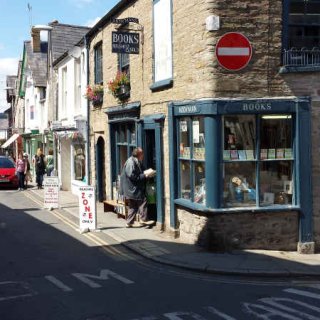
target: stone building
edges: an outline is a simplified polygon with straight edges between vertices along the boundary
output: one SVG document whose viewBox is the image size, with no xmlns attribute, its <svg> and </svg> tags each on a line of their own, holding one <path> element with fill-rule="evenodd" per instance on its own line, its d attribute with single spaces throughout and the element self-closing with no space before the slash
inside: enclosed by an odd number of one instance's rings
<svg viewBox="0 0 320 320">
<path fill-rule="evenodd" d="M 103 101 L 91 107 L 90 119 L 92 183 L 97 185 L 99 199 L 117 199 L 117 181 L 122 165 L 135 146 L 143 146 L 146 157 L 146 166 L 158 170 L 155 182 L 157 201 L 150 209 L 159 229 L 166 231 L 188 243 L 198 243 L 213 249 L 256 248 L 312 252 L 320 246 L 320 220 L 318 199 L 319 179 L 319 110 L 319 65 L 320 27 L 314 24 L 320 16 L 320 5 L 315 1 L 246 1 L 160 0 L 156 1 L 138 0 L 126 1 L 122 0 L 86 34 L 89 47 L 90 84 L 104 85 Z M 115 90 L 113 96 L 108 88 L 109 80 L 115 78 L 118 71 L 124 71 L 130 78 L 130 92 Z"/>
</svg>

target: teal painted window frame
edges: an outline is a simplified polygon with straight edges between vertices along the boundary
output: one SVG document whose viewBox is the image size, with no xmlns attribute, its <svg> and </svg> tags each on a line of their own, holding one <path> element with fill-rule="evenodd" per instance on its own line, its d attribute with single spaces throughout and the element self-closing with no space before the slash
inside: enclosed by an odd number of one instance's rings
<svg viewBox="0 0 320 320">
<path fill-rule="evenodd" d="M 126 148 L 126 159 L 130 157 L 133 149 L 137 146 L 137 123 L 134 121 L 128 121 L 124 122 L 118 121 L 120 122 L 110 123 L 110 134 L 111 166 L 111 182 L 117 181 L 118 174 L 120 175 L 122 168 L 120 161 L 121 160 L 120 151 L 121 146 Z M 127 141 L 122 142 L 120 138 L 120 134 L 121 128 L 125 128 L 125 134 L 126 138 L 124 139 Z M 135 142 L 132 141 L 131 131 L 130 128 L 134 128 L 135 132 Z"/>
<path fill-rule="evenodd" d="M 248 100 L 229 100 L 183 102 L 171 103 L 170 105 L 172 116 L 172 120 L 176 138 L 172 164 L 174 168 L 172 172 L 177 172 L 170 177 L 176 183 L 173 183 L 174 189 L 172 193 L 174 200 L 178 203 L 188 204 L 188 201 L 179 197 L 179 178 L 178 161 L 179 149 L 177 121 L 179 117 L 192 116 L 199 116 L 201 115 L 205 117 L 205 137 L 219 136 L 211 147 L 206 137 L 206 148 L 205 153 L 207 190 L 212 190 L 207 195 L 207 203 L 204 207 L 198 204 L 196 206 L 190 201 L 188 208 L 205 210 L 214 212 L 221 211 L 243 210 L 240 208 L 222 208 L 221 201 L 222 178 L 221 171 L 223 162 L 222 151 L 222 120 L 224 115 L 241 114 L 253 114 L 257 116 L 264 114 L 277 114 L 288 113 L 293 115 L 294 133 L 293 131 L 294 138 L 293 143 L 294 147 L 293 152 L 295 154 L 294 169 L 295 181 L 300 180 L 300 174 L 297 168 L 299 164 L 299 155 L 297 150 L 299 143 L 299 134 L 298 129 L 300 125 L 298 116 L 299 110 L 299 101 L 280 100 L 256 100 L 252 101 Z M 300 208 L 299 191 L 299 186 L 297 185 L 294 205 L 286 206 L 287 205 L 264 207 L 255 206 L 249 209 L 256 210 L 264 210 L 269 209 L 280 210 L 285 208 L 286 210 Z M 238 108 L 242 105 L 250 105 L 251 111 L 242 111 Z M 221 173 L 218 175 L 211 173 L 215 170 Z M 210 200 L 210 194 L 215 193 Z M 257 157 L 255 161 L 260 161 Z M 272 109 L 269 109 L 272 103 Z M 258 111 L 257 108 L 263 108 Z M 212 158 L 215 159 L 213 164 Z M 259 127 L 256 131 L 259 132 Z M 208 173 L 210 178 L 207 178 Z"/>
</svg>

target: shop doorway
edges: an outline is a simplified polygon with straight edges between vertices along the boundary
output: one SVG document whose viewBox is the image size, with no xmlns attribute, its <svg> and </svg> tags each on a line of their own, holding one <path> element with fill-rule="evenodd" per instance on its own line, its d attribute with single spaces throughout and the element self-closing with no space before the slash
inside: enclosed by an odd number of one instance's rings
<svg viewBox="0 0 320 320">
<path fill-rule="evenodd" d="M 145 130 L 145 145 L 144 149 L 145 167 L 148 168 L 152 168 L 156 170 L 156 162 L 155 139 L 155 130 Z M 148 210 L 148 218 L 151 220 L 157 220 L 156 196 L 156 176 L 147 180 L 147 188 Z"/>
<path fill-rule="evenodd" d="M 164 207 L 163 184 L 163 156 L 162 133 L 162 121 L 156 120 L 152 118 L 144 119 L 142 134 L 142 145 L 144 152 L 144 163 L 146 168 L 152 168 L 156 170 L 156 176 L 148 181 L 147 186 L 148 210 L 149 219 L 154 220 L 163 228 L 164 218 L 163 207 Z"/>
<path fill-rule="evenodd" d="M 103 138 L 99 136 L 96 146 L 96 171 L 97 191 L 97 197 L 99 202 L 103 202 L 105 199 L 105 193 L 106 195 L 105 188 L 105 142 Z"/>
</svg>

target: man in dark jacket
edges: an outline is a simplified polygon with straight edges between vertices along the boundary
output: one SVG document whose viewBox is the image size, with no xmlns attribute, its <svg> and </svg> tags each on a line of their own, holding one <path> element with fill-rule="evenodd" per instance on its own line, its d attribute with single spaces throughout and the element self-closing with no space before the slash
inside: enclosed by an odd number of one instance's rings
<svg viewBox="0 0 320 320">
<path fill-rule="evenodd" d="M 142 148 L 135 148 L 132 153 L 132 155 L 126 162 L 124 166 L 120 181 L 122 192 L 124 196 L 128 201 L 129 209 L 127 219 L 127 228 L 132 227 L 137 213 L 141 214 L 140 215 L 140 226 L 149 225 L 154 223 L 154 221 L 147 221 L 147 210 L 146 187 L 146 179 L 155 175 L 155 171 L 151 169 L 145 170 L 142 162 L 144 155 Z"/>
</svg>

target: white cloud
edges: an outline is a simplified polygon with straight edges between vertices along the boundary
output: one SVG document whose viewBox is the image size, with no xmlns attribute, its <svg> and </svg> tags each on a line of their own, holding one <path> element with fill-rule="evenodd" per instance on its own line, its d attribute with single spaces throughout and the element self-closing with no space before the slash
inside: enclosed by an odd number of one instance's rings
<svg viewBox="0 0 320 320">
<path fill-rule="evenodd" d="M 17 58 L 4 58 L 0 59 L 0 75 L 17 75 L 18 67 L 18 63 L 19 59 Z"/>
<path fill-rule="evenodd" d="M 84 24 L 89 27 L 93 27 L 101 18 L 102 17 L 97 17 L 97 18 L 89 20 Z"/>
</svg>

